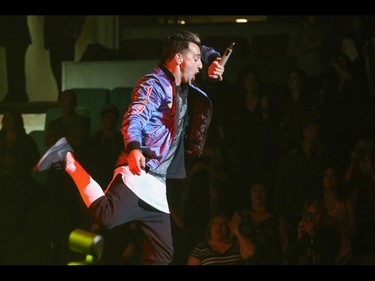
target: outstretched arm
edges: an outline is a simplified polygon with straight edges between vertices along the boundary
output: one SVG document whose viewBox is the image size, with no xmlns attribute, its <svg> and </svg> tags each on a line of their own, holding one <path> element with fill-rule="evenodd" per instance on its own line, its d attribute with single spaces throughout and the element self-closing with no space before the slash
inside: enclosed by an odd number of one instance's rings
<svg viewBox="0 0 375 281">
<path fill-rule="evenodd" d="M 221 57 L 220 53 L 215 50 L 214 48 L 203 45 L 200 47 L 201 51 L 201 59 L 204 64 L 208 65 L 208 77 L 212 79 L 216 79 L 220 81 L 224 80 L 223 79 L 222 76 L 224 72 L 224 67 L 219 64 Z"/>
</svg>

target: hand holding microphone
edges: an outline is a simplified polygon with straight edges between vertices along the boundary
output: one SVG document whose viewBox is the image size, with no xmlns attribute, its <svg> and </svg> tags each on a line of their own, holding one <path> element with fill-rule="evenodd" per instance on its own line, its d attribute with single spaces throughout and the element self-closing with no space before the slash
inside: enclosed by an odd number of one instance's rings
<svg viewBox="0 0 375 281">
<path fill-rule="evenodd" d="M 222 74 L 224 73 L 224 67 L 230 56 L 233 50 L 233 45 L 234 47 L 235 42 L 232 42 L 229 46 L 225 51 L 223 55 L 220 60 L 217 60 L 210 65 L 208 70 L 208 74 L 209 78 L 214 79 L 221 81 L 223 80 Z"/>
</svg>

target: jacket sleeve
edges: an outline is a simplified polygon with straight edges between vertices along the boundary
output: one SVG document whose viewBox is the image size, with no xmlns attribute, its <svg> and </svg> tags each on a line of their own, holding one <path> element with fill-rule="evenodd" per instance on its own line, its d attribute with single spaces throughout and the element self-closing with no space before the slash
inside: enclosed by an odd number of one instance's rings
<svg viewBox="0 0 375 281">
<path fill-rule="evenodd" d="M 202 44 L 200 48 L 201 50 L 201 59 L 204 64 L 209 65 L 214 61 L 215 61 L 217 57 L 221 57 L 220 53 L 215 50 L 214 48 L 203 45 Z"/>
<path fill-rule="evenodd" d="M 163 91 L 160 86 L 152 76 L 148 77 L 145 76 L 134 89 L 132 101 L 127 111 L 124 115 L 124 118 L 122 122 L 121 130 L 124 137 L 125 150 L 130 151 L 134 149 L 138 149 L 142 146 L 143 130 L 149 120 L 160 105 L 161 98 L 161 94 Z"/>
</svg>

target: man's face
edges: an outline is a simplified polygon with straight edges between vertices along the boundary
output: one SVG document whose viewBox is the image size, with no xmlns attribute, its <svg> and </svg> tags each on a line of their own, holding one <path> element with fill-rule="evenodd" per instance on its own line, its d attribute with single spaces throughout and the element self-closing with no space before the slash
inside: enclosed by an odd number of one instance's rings
<svg viewBox="0 0 375 281">
<path fill-rule="evenodd" d="M 309 206 L 307 210 L 306 219 L 307 219 L 312 223 L 319 225 L 320 225 L 322 221 L 322 217 L 321 214 L 318 209 L 314 206 Z"/>
<path fill-rule="evenodd" d="M 195 78 L 195 77 L 199 72 L 202 68 L 201 55 L 199 46 L 193 43 L 189 43 L 189 48 L 187 52 L 183 55 L 183 61 L 180 66 L 181 72 L 181 82 L 184 83 L 188 84 L 196 79 Z"/>
<path fill-rule="evenodd" d="M 74 111 L 76 107 L 76 100 L 74 96 L 74 95 L 69 92 L 64 92 L 66 93 L 63 93 L 60 99 L 60 105 L 63 111 L 66 112 L 74 112 Z"/>
</svg>

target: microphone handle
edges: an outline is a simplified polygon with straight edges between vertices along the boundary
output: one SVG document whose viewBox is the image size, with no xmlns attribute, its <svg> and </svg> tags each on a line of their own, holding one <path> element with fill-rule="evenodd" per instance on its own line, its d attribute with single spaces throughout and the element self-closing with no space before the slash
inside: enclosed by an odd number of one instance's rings
<svg viewBox="0 0 375 281">
<path fill-rule="evenodd" d="M 221 59 L 220 64 L 224 67 L 227 62 L 233 50 L 233 47 L 235 43 L 233 41 L 225 51 Z"/>
</svg>

